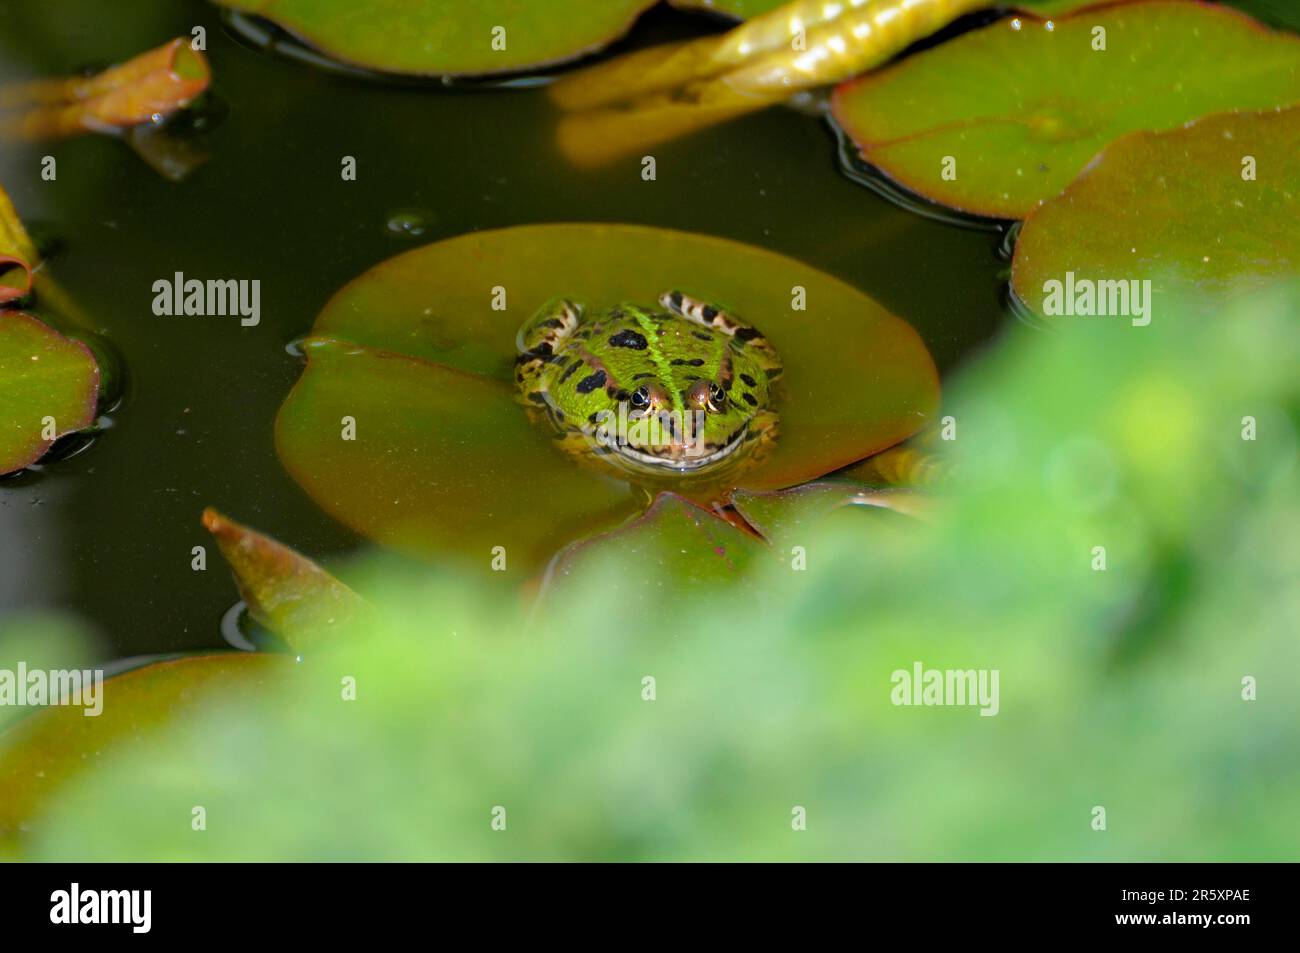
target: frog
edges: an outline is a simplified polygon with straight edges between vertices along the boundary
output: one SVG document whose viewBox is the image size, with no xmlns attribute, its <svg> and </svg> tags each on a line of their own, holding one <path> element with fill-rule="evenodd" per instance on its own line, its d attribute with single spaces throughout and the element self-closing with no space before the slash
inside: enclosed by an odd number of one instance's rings
<svg viewBox="0 0 1300 953">
<path fill-rule="evenodd" d="M 756 464 L 769 453 L 778 435 L 779 415 L 773 404 L 784 364 L 764 334 L 723 308 L 675 289 L 659 295 L 657 308 L 628 301 L 596 312 L 572 297 L 557 297 L 547 302 L 517 331 L 515 373 L 519 399 L 535 420 L 547 422 L 565 450 L 580 456 L 598 458 L 624 471 L 659 476 L 702 476 L 743 460 Z"/>
</svg>

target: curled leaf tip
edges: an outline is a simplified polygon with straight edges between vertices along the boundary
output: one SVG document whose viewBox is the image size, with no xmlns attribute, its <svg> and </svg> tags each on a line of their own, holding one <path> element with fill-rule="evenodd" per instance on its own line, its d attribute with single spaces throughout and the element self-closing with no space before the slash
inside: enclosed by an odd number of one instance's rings
<svg viewBox="0 0 1300 953">
<path fill-rule="evenodd" d="M 253 618 L 279 636 L 293 649 L 302 650 L 318 644 L 333 632 L 357 620 L 368 611 L 368 604 L 352 590 L 310 559 L 269 537 L 229 519 L 213 507 L 206 507 L 201 515 L 202 524 L 215 539 L 222 554 L 231 567 L 237 587 Z"/>
<path fill-rule="evenodd" d="M 31 140 L 75 135 L 89 131 L 113 132 L 168 117 L 188 105 L 208 88 L 212 75 L 206 57 L 185 38 L 178 38 L 90 77 L 75 77 L 37 80 L 0 88 L 0 130 L 16 137 Z"/>
<path fill-rule="evenodd" d="M 38 254 L 7 194 L 0 187 L 0 306 L 25 297 L 31 290 L 33 269 L 38 263 Z"/>
</svg>

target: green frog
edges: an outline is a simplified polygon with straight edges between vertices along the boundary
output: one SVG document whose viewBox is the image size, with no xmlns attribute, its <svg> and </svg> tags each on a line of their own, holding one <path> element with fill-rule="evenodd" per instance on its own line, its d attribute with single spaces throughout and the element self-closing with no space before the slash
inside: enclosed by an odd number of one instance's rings
<svg viewBox="0 0 1300 953">
<path fill-rule="evenodd" d="M 773 407 L 773 385 L 783 372 L 780 357 L 761 333 L 720 308 L 676 291 L 661 295 L 658 309 L 627 303 L 589 316 L 582 305 L 566 297 L 552 300 L 519 330 L 515 373 L 521 400 L 534 418 L 549 421 L 566 450 L 581 456 L 592 455 L 634 473 L 662 476 L 710 474 L 729 464 L 760 461 L 776 440 L 778 416 Z"/>
</svg>

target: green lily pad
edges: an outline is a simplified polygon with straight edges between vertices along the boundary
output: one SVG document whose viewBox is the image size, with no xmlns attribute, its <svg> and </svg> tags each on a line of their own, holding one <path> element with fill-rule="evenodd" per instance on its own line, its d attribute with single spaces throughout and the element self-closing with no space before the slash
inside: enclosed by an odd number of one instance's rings
<svg viewBox="0 0 1300 953">
<path fill-rule="evenodd" d="M 334 59 L 365 68 L 387 72 L 424 75 L 482 75 L 517 71 L 567 61 L 601 48 L 627 31 L 639 14 L 654 4 L 655 0 L 477 0 L 471 4 L 455 0 L 215 0 L 223 6 L 263 16 Z"/>
<path fill-rule="evenodd" d="M 0 311 L 0 475 L 21 469 L 37 461 L 58 437 L 87 427 L 95 418 L 100 371 L 89 349 L 83 344 L 65 337 L 25 313 Z"/>
<path fill-rule="evenodd" d="M 35 712 L 0 734 L 0 837 L 8 837 L 25 828 L 55 790 L 118 750 L 143 750 L 147 745 L 147 731 L 161 723 L 183 706 L 191 706 L 206 693 L 218 693 L 225 698 L 240 698 L 242 693 L 252 693 L 263 681 L 293 664 L 290 657 L 246 652 L 180 658 L 156 663 L 103 680 L 101 690 L 102 711 L 91 717 L 82 706 L 49 707 Z"/>
<path fill-rule="evenodd" d="M 1280 24 L 1300 25 L 1300 11 L 1296 10 L 1293 0 L 1217 0 L 1224 5 L 1234 7 L 1260 19 Z M 1081 10 L 1113 4 L 1117 0 L 1018 0 L 1013 6 L 1019 10 L 1044 16 L 1057 16 Z"/>
<path fill-rule="evenodd" d="M 630 618 L 652 619 L 658 609 L 747 580 L 750 570 L 764 560 L 774 559 L 771 548 L 762 540 L 673 493 L 660 493 L 644 514 L 615 531 L 577 542 L 559 554 L 547 572 L 540 598 L 547 607 L 581 599 L 591 585 L 601 586 L 603 592 L 616 591 Z"/>
<path fill-rule="evenodd" d="M 740 19 L 747 19 L 768 12 L 786 4 L 789 0 L 670 0 L 672 5 L 679 8 L 705 10 Z"/>
<path fill-rule="evenodd" d="M 930 356 L 912 328 L 845 283 L 788 257 L 721 239 L 639 226 L 562 224 L 477 232 L 415 250 L 378 265 L 341 289 L 317 319 L 305 369 L 276 422 L 279 453 L 290 473 L 328 513 L 374 539 L 419 554 L 459 551 L 487 565 L 494 546 L 520 555 L 519 565 L 536 568 L 567 542 L 614 525 L 644 508 L 650 495 L 619 478 L 576 464 L 518 406 L 512 375 L 517 329 L 542 303 L 559 294 L 575 296 L 598 310 L 629 300 L 650 303 L 673 286 L 725 305 L 760 328 L 782 357 L 781 433 L 771 457 L 739 476 L 738 484 L 756 491 L 800 484 L 898 443 L 928 423 L 938 406 L 938 380 Z M 356 423 L 356 440 L 341 439 L 344 416 Z M 807 310 L 791 310 L 797 288 L 802 288 Z M 505 310 L 493 310 L 494 295 L 505 294 Z"/>
<path fill-rule="evenodd" d="M 521 567 L 529 572 L 545 562 L 573 528 L 598 529 L 615 525 L 639 509 L 624 483 L 574 471 L 573 465 L 550 446 L 551 439 L 528 421 L 505 383 L 417 358 L 324 337 L 308 344 L 308 367 L 281 410 L 276 427 L 277 450 L 290 473 L 328 514 L 374 539 L 417 556 L 454 551 L 488 569 L 494 557 L 503 557 L 506 573 Z M 344 417 L 356 421 L 356 440 L 343 440 Z"/>
<path fill-rule="evenodd" d="M 1115 2 L 1115 0 L 1018 0 L 1014 5 L 1015 9 L 1044 16 L 1058 16 L 1089 8 L 1107 5 Z"/>
<path fill-rule="evenodd" d="M 670 0 L 672 5 L 680 8 L 705 10 L 740 19 L 748 19 L 788 5 L 791 0 Z M 1007 8 L 1047 16 L 1057 16 L 1089 8 L 1113 4 L 1116 0 L 1018 0 L 1014 3 L 1000 3 L 995 0 L 989 0 L 990 9 Z M 1294 26 L 1300 26 L 1300 11 L 1295 8 L 1292 0 L 1224 0 L 1228 4 L 1265 19 Z"/>
<path fill-rule="evenodd" d="M 314 562 L 273 539 L 230 520 L 211 507 L 203 512 L 203 525 L 214 536 L 225 559 L 231 566 L 238 589 L 253 618 L 279 636 L 295 651 L 309 650 L 368 616 L 370 607 L 360 596 Z"/>
<path fill-rule="evenodd" d="M 871 507 L 912 516 L 918 508 L 918 497 L 915 492 L 904 488 L 870 488 L 843 482 L 816 482 L 773 493 L 756 493 L 737 491 L 733 499 L 735 507 L 749 525 L 761 533 L 771 546 L 785 558 L 791 545 L 807 539 L 815 527 L 831 513 L 849 507 Z"/>
<path fill-rule="evenodd" d="M 1049 281 L 1065 283 L 1067 272 L 1086 280 L 1150 280 L 1154 315 L 1164 300 L 1196 301 L 1211 307 L 1233 293 L 1248 292 L 1272 281 L 1300 276 L 1300 107 L 1285 110 L 1210 116 L 1178 130 L 1130 135 L 1112 144 L 1057 198 L 1043 204 L 1028 217 L 1016 243 L 1011 286 L 1020 300 L 1042 315 Z"/>
<path fill-rule="evenodd" d="M 546 573 L 539 599 L 547 611 L 555 611 L 572 600 L 580 601 L 595 588 L 619 592 L 618 602 L 629 610 L 628 618 L 655 622 L 657 609 L 669 604 L 681 608 L 724 587 L 737 587 L 758 597 L 753 572 L 758 566 L 793 565 L 808 555 L 793 553 L 792 546 L 808 543 L 815 529 L 834 512 L 850 507 L 869 507 L 910 515 L 916 504 L 915 494 L 906 489 L 861 487 L 848 482 L 816 482 L 784 490 L 760 492 L 736 490 L 726 518 L 670 492 L 660 493 L 646 513 L 614 531 L 577 542 L 558 554 Z"/>
<path fill-rule="evenodd" d="M 1001 20 L 837 88 L 833 113 L 868 162 L 905 187 L 931 200 L 978 215 L 1019 218 L 1062 190 L 1105 145 L 1129 131 L 1170 129 L 1209 113 L 1237 109 L 1263 109 L 1300 103 L 1300 37 L 1269 31 L 1245 15 L 1224 7 L 1155 0 L 1085 11 L 1050 22 L 1032 16 Z M 1105 51 L 1094 50 L 1094 30 L 1105 29 Z"/>
</svg>

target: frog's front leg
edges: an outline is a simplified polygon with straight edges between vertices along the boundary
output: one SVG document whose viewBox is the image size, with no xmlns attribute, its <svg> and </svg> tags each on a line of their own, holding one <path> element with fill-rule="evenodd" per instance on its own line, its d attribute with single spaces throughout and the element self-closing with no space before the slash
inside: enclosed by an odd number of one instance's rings
<svg viewBox="0 0 1300 953">
<path fill-rule="evenodd" d="M 524 395 L 538 391 L 539 379 L 549 360 L 578 325 L 582 315 L 582 306 L 567 298 L 557 298 L 549 301 L 521 327 L 517 335 L 516 345 L 519 352 L 516 362 L 515 379 Z"/>
<path fill-rule="evenodd" d="M 705 326 L 715 328 L 727 334 L 763 367 L 769 380 L 779 377 L 783 371 L 782 361 L 768 340 L 755 328 L 746 324 L 724 310 L 676 290 L 671 290 L 661 295 L 659 299 L 661 305 L 680 316 Z"/>
<path fill-rule="evenodd" d="M 756 464 L 766 459 L 770 454 L 775 445 L 779 432 L 779 414 L 770 410 L 763 410 L 750 421 L 745 440 L 752 464 Z"/>
<path fill-rule="evenodd" d="M 577 326 L 583 314 L 583 306 L 570 299 L 561 297 L 548 300 L 520 329 L 517 336 L 517 348 L 521 355 L 538 349 L 544 343 L 551 345 L 551 351 L 556 350 L 561 342 L 568 337 Z"/>
</svg>

